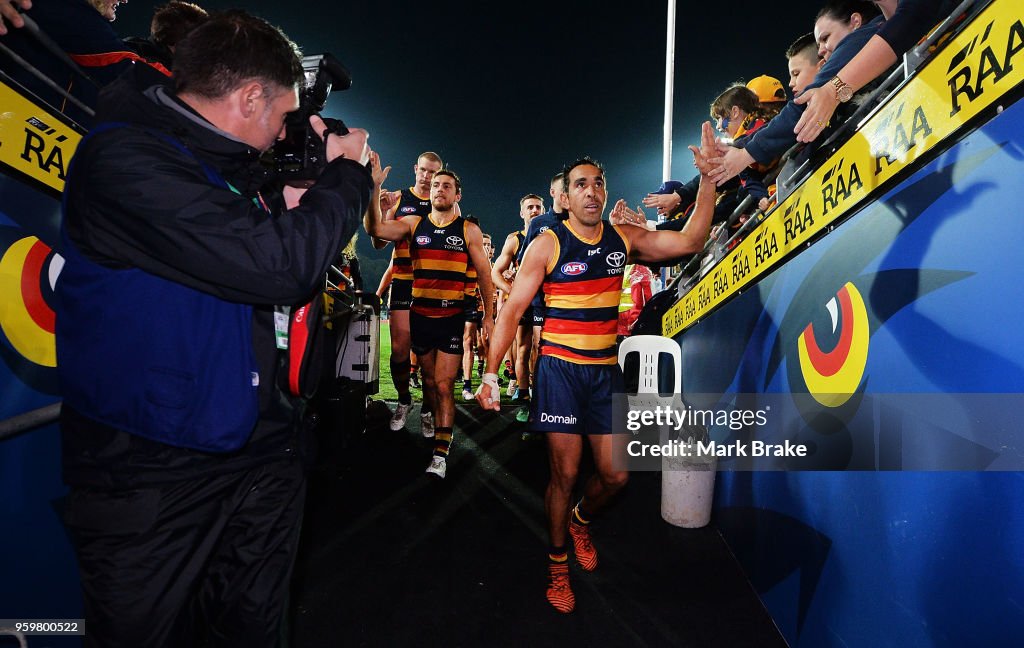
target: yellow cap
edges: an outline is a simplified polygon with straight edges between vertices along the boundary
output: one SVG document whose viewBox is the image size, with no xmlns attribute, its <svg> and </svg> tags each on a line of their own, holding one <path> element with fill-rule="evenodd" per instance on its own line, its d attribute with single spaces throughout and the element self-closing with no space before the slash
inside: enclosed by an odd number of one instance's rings
<svg viewBox="0 0 1024 648">
<path fill-rule="evenodd" d="M 746 87 L 755 93 L 761 103 L 784 102 L 788 99 L 785 89 L 778 79 L 766 75 L 762 75 L 753 79 L 746 84 Z"/>
</svg>

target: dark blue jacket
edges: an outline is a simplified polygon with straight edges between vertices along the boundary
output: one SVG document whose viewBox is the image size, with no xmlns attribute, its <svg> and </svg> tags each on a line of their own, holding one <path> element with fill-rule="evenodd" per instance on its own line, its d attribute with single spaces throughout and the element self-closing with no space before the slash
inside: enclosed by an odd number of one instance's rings
<svg viewBox="0 0 1024 648">
<path fill-rule="evenodd" d="M 878 35 L 889 44 L 897 56 L 901 56 L 913 46 L 936 24 L 949 15 L 958 4 L 960 0 L 900 0 L 893 15 L 878 31 Z"/>
<path fill-rule="evenodd" d="M 778 158 L 796 143 L 794 129 L 805 109 L 804 105 L 796 104 L 791 100 L 778 115 L 746 142 L 745 150 L 759 163 L 766 165 Z M 847 64 L 879 30 L 884 21 L 881 15 L 847 36 L 838 46 L 807 89 L 811 89 L 823 86 Z"/>
<path fill-rule="evenodd" d="M 353 234 L 367 206 L 372 182 L 368 170 L 349 159 L 332 161 L 294 209 L 271 215 L 259 204 L 257 190 L 267 180 L 256 150 L 216 129 L 173 96 L 171 86 L 148 86 L 149 77 L 137 69 L 103 89 L 99 103 L 99 120 L 129 124 L 87 137 L 76 151 L 65 189 L 64 254 L 67 262 L 56 285 L 58 369 L 65 398 L 61 421 L 65 481 L 72 485 L 125 488 L 235 470 L 298 453 L 298 402 L 277 387 L 282 357 L 275 345 L 273 305 L 305 303 L 322 282 L 329 264 Z"/>
</svg>

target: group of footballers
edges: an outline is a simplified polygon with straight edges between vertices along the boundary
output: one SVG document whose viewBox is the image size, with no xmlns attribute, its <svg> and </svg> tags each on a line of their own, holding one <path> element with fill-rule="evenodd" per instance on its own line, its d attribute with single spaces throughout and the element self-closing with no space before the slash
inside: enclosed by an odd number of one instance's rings
<svg viewBox="0 0 1024 648">
<path fill-rule="evenodd" d="M 715 185 L 706 179 L 715 144 L 711 123 L 704 123 L 701 148 L 690 147 L 702 178 L 694 212 L 681 232 L 648 230 L 645 216 L 619 200 L 604 220 L 608 196 L 605 170 L 588 156 L 572 162 L 551 180 L 552 209 L 543 212 L 543 199 L 533 193 L 520 200 L 525 230 L 509 234 L 493 269 L 480 227 L 460 215 L 461 181 L 433 152 L 420 155 L 415 166 L 416 185 L 400 192 L 382 189 L 390 170 L 372 153 L 371 168 L 379 200 L 372 200 L 363 224 L 378 246 L 394 241 L 391 293 L 392 374 L 399 396 L 391 429 L 402 429 L 412 405 L 408 382 L 410 350 L 418 356 L 423 378 L 422 434 L 435 440 L 428 473 L 442 479 L 446 474 L 455 413 L 454 384 L 468 342 L 465 303 L 479 292 L 478 325 L 486 353 L 485 372 L 475 398 L 482 408 L 500 412 L 499 366 L 516 338 L 519 342 L 515 368 L 521 400 L 528 403 L 529 427 L 546 438 L 551 476 L 544 496 L 550 536 L 547 600 L 558 612 L 570 613 L 576 604 L 569 577 L 568 541 L 571 537 L 577 563 L 585 571 L 593 571 L 599 563 L 588 525 L 628 480 L 628 472 L 612 467 L 612 396 L 624 388 L 616 350 L 618 306 L 627 263 L 656 263 L 698 251 L 707 239 L 714 205 Z M 591 448 L 596 470 L 583 487 L 582 498 L 572 504 L 585 436 Z M 495 286 L 506 296 L 495 319 Z"/>
</svg>

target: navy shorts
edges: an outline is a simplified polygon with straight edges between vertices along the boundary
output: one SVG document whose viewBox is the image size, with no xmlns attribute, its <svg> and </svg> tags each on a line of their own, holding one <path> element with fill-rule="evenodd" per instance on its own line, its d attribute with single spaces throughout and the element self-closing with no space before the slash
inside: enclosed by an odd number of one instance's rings
<svg viewBox="0 0 1024 648">
<path fill-rule="evenodd" d="M 412 281 L 397 279 L 391 282 L 390 290 L 389 309 L 393 311 L 400 310 L 409 310 L 412 302 Z"/>
<path fill-rule="evenodd" d="M 623 393 L 624 387 L 621 369 L 617 364 L 605 365 L 590 365 L 573 363 L 551 356 L 542 355 L 537 361 L 531 412 L 533 431 L 594 435 L 612 434 L 613 406 L 613 393 Z"/>
<path fill-rule="evenodd" d="M 440 318 L 426 317 L 411 310 L 410 316 L 411 350 L 418 355 L 422 355 L 434 350 L 455 355 L 463 355 L 463 339 L 465 323 L 465 318 L 463 314 Z"/>
</svg>

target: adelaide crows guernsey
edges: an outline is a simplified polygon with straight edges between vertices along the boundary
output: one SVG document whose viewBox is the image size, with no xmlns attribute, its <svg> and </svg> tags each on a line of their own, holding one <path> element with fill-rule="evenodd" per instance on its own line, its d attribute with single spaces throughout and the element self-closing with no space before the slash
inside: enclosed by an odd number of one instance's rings
<svg viewBox="0 0 1024 648">
<path fill-rule="evenodd" d="M 477 272 L 474 265 L 469 261 L 467 267 L 464 289 L 464 310 L 469 313 L 477 309 L 480 293 L 479 289 Z"/>
<path fill-rule="evenodd" d="M 518 269 L 522 259 L 522 254 L 524 247 L 524 243 L 527 235 L 521 230 L 515 232 L 516 244 L 516 250 L 513 255 L 511 266 L 514 269 Z"/>
<path fill-rule="evenodd" d="M 436 318 L 462 315 L 469 264 L 468 245 L 466 239 L 466 220 L 458 216 L 445 226 L 437 225 L 429 215 L 420 220 L 410 239 L 410 251 L 413 270 L 412 303 L 411 310 L 423 316 Z"/>
<path fill-rule="evenodd" d="M 598 235 L 593 239 L 583 239 L 566 221 L 544 232 L 541 236 L 552 236 L 556 241 L 556 248 L 548 267 L 543 289 L 547 315 L 541 333 L 541 354 L 552 356 L 577 364 L 617 364 L 616 341 L 619 299 L 629 246 L 618 227 L 602 222 Z"/>
<path fill-rule="evenodd" d="M 415 193 L 412 187 L 402 190 L 400 199 L 394 215 L 396 220 L 408 216 L 416 215 L 425 218 L 431 213 L 431 205 L 429 197 L 423 199 Z M 392 281 L 413 281 L 413 275 L 409 252 L 409 240 L 395 242 L 392 260 L 394 267 Z"/>
</svg>

